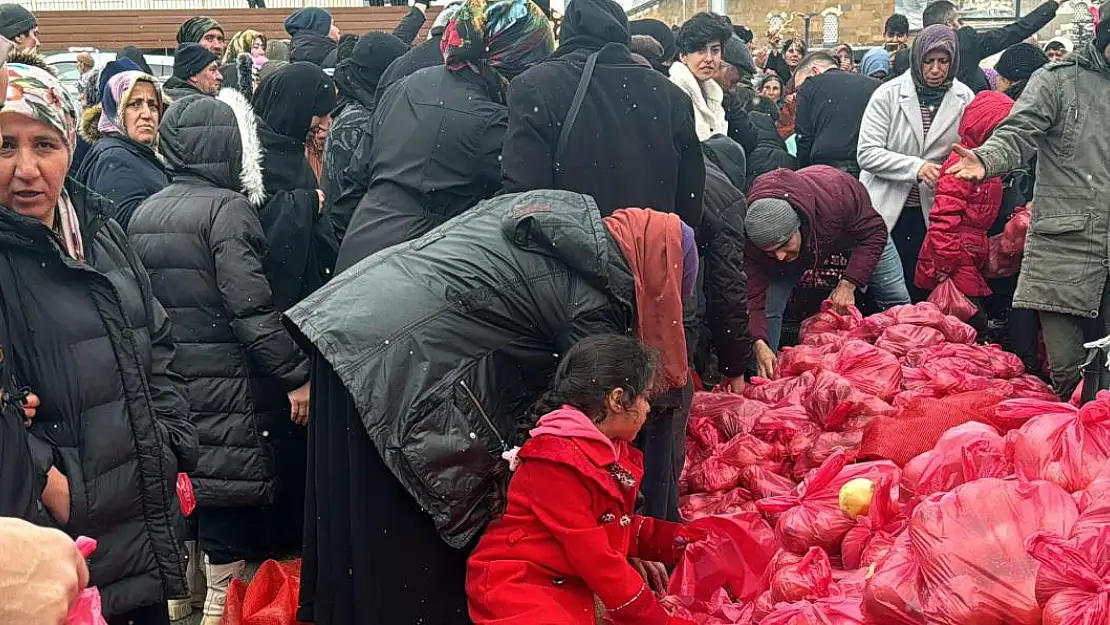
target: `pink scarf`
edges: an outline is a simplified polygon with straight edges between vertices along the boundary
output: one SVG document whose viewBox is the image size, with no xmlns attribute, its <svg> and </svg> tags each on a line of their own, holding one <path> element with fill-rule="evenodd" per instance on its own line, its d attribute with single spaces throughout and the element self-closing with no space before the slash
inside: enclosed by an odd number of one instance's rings
<svg viewBox="0 0 1110 625">
<path fill-rule="evenodd" d="M 530 436 L 534 437 L 545 434 L 567 438 L 579 438 L 601 442 L 613 452 L 614 461 L 618 460 L 619 452 L 613 441 L 604 435 L 588 417 L 578 409 L 564 404 L 561 408 L 546 414 L 539 419 L 536 427 L 530 431 Z"/>
</svg>

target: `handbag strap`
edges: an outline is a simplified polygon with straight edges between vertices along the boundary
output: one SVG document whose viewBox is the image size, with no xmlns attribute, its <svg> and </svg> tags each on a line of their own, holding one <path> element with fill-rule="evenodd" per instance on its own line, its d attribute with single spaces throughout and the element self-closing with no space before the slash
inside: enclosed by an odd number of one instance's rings
<svg viewBox="0 0 1110 625">
<path fill-rule="evenodd" d="M 594 52 L 587 58 L 584 69 L 567 115 L 560 132 L 554 156 L 555 172 L 559 171 L 559 165 L 572 129 L 579 113 L 595 68 L 600 52 Z"/>
</svg>

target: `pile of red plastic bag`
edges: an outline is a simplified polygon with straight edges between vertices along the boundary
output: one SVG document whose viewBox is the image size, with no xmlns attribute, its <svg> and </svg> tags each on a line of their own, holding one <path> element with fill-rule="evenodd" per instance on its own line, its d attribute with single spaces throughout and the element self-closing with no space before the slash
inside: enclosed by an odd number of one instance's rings
<svg viewBox="0 0 1110 625">
<path fill-rule="evenodd" d="M 1043 381 L 1025 374 L 1019 359 L 995 346 L 976 345 L 973 329 L 928 303 L 898 308 L 864 319 L 857 313 L 841 316 L 826 310 L 804 323 L 799 347 L 783 349 L 776 380 L 758 380 L 743 394 L 697 393 L 689 422 L 681 511 L 686 519 L 708 527 L 709 539 L 688 547 L 664 601 L 674 615 L 707 625 L 933 625 L 1049 625 L 1110 623 L 1110 392 L 1080 409 L 1058 401 Z"/>
</svg>

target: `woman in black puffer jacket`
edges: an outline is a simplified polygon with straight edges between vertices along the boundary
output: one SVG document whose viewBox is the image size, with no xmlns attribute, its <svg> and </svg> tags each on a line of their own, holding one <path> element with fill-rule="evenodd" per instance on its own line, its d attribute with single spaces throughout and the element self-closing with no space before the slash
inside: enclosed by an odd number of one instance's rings
<svg viewBox="0 0 1110 625">
<path fill-rule="evenodd" d="M 206 623 L 219 621 L 228 581 L 245 574 L 246 564 L 293 551 L 300 545 L 298 508 L 287 511 L 275 505 L 283 492 L 303 499 L 303 487 L 281 480 L 280 465 L 303 473 L 303 450 L 298 452 L 296 441 L 307 413 L 291 414 L 290 405 L 307 402 L 308 363 L 281 325 L 262 263 L 268 250 L 257 210 L 263 196 L 259 145 L 250 104 L 235 91 L 226 89 L 218 97 L 192 96 L 173 104 L 160 128 L 160 139 L 174 183 L 148 199 L 133 214 L 129 235 L 150 273 L 155 293 L 165 302 L 175 323 L 179 367 L 189 386 L 190 414 L 199 431 L 201 453 L 197 469 L 191 474 L 197 497 L 197 538 L 206 560 L 209 589 L 205 607 Z M 282 519 L 293 516 L 293 538 L 284 536 Z"/>
<path fill-rule="evenodd" d="M 65 177 L 73 151 L 77 116 L 57 79 L 39 67 L 8 63 L 11 97 L 0 112 L 6 153 L 0 166 L 0 309 L 9 334 L 3 353 L 16 388 L 27 386 L 42 402 L 27 433 L 35 464 L 35 493 L 54 523 L 74 537 L 84 535 L 98 540 L 98 548 L 89 561 L 92 585 L 99 587 L 108 623 L 138 625 L 165 623 L 168 599 L 186 596 L 182 518 L 175 490 L 177 472 L 192 470 L 197 454 L 196 430 L 188 418 L 184 381 L 171 367 L 175 353 L 169 318 L 153 293 L 145 270 L 115 220 L 112 203 Z"/>
</svg>

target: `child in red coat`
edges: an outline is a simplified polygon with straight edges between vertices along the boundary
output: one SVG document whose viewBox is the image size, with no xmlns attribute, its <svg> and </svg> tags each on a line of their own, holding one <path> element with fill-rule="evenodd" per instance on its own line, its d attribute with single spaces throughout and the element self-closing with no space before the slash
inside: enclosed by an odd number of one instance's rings
<svg viewBox="0 0 1110 625">
<path fill-rule="evenodd" d="M 605 606 L 609 620 L 619 625 L 680 625 L 688 621 L 668 616 L 643 578 L 629 562 L 629 556 L 672 566 L 681 547 L 702 536 L 692 528 L 634 514 L 634 506 L 642 474 L 642 454 L 630 445 L 644 423 L 649 409 L 648 397 L 656 374 L 656 358 L 635 339 L 610 334 L 585 338 L 568 351 L 555 376 L 554 387 L 537 403 L 538 425 L 510 463 L 515 466 L 504 515 L 491 523 L 469 560 L 466 583 L 470 616 L 476 625 L 591 625 L 595 619 L 595 594 Z"/>
<path fill-rule="evenodd" d="M 961 181 L 951 174 L 943 173 L 937 183 L 935 201 L 930 213 L 927 233 L 920 252 L 914 280 L 919 288 L 931 290 L 950 278 L 961 293 L 970 298 L 988 297 L 992 293 L 983 274 L 988 260 L 988 232 L 996 219 L 1003 199 L 1003 185 L 1001 179 L 995 178 L 978 182 Z M 1008 116 L 1014 103 L 1009 97 L 999 92 L 986 91 L 978 94 L 966 108 L 960 124 L 961 146 L 974 149 L 981 146 L 999 123 Z M 941 167 L 941 173 L 946 171 L 960 159 L 954 152 Z"/>
</svg>

